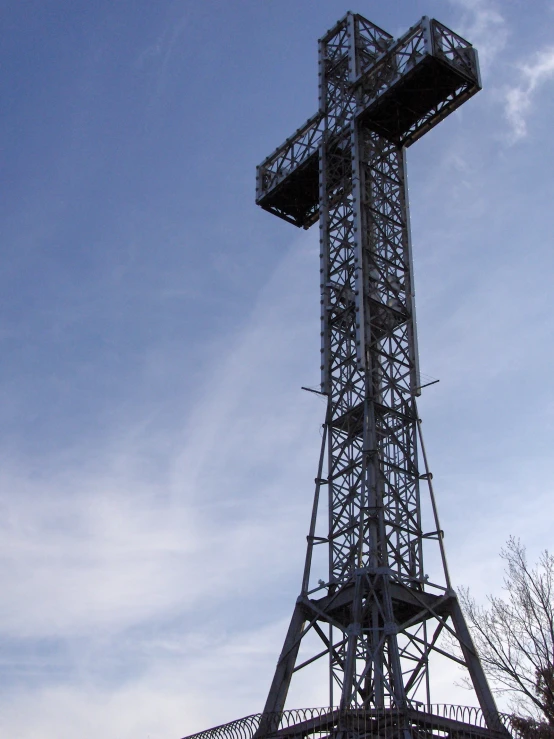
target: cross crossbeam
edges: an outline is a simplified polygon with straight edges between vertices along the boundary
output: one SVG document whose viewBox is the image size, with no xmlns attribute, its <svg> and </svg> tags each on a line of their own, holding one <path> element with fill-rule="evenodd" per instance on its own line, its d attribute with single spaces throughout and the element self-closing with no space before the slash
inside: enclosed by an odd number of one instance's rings
<svg viewBox="0 0 554 739">
<path fill-rule="evenodd" d="M 478 91 L 481 87 L 476 52 L 469 43 L 434 19 L 424 18 L 396 41 L 388 34 L 360 16 L 351 14 L 356 30 L 357 55 L 354 73 L 349 81 L 353 105 L 346 113 L 361 119 L 366 126 L 390 141 L 402 146 L 409 146 Z M 256 202 L 264 209 L 300 227 L 308 228 L 319 219 L 319 149 L 324 138 L 326 110 L 321 109 L 258 166 Z M 329 57 L 340 67 L 340 43 L 336 42 L 336 28 L 345 27 L 344 19 L 324 37 L 335 41 L 336 57 Z M 350 123 L 342 114 L 327 133 L 339 139 L 341 130 Z"/>
</svg>

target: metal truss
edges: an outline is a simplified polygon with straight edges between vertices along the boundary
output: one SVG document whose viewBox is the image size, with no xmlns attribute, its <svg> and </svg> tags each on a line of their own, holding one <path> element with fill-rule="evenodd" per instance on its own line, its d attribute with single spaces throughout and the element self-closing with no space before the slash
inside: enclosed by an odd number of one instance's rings
<svg viewBox="0 0 554 739">
<path fill-rule="evenodd" d="M 422 699 L 429 705 L 429 658 L 437 652 L 467 666 L 484 713 L 492 716 L 496 709 L 448 577 L 435 503 L 430 489 L 436 528 L 423 531 L 420 495 L 420 479 L 430 479 L 428 469 L 420 470 L 419 431 L 416 398 L 420 391 L 405 159 L 405 149 L 480 89 L 477 57 L 472 45 L 436 21 L 424 18 L 397 40 L 359 15 L 349 13 L 319 41 L 319 111 L 258 168 L 257 203 L 276 215 L 306 229 L 319 217 L 320 239 L 322 370 L 321 391 L 328 399 L 324 438 L 302 587 L 264 711 L 282 712 L 292 674 L 325 655 L 329 661 L 331 706 L 338 697 L 342 709 L 359 706 L 383 709 L 387 706 L 406 707 Z M 439 548 L 445 570 L 443 583 L 429 583 L 423 563 L 423 544 L 434 541 Z M 310 581 L 314 549 L 323 546 L 328 550 L 329 576 L 314 587 Z M 297 659 L 302 638 L 313 630 L 323 643 L 320 651 L 298 665 Z M 328 521 L 325 535 L 316 535 L 321 488 L 326 488 Z M 447 654 L 440 638 L 446 630 L 459 641 L 461 655 Z"/>
<path fill-rule="evenodd" d="M 430 659 L 437 655 L 466 666 L 490 732 L 498 728 L 498 713 L 449 578 L 431 481 L 421 437 L 416 401 L 420 390 L 405 157 L 405 149 L 480 89 L 477 54 L 470 44 L 438 22 L 425 17 L 398 40 L 360 16 L 349 13 L 319 41 L 319 111 L 257 168 L 257 202 L 266 210 L 304 229 L 319 219 L 321 292 L 321 391 L 328 400 L 302 586 L 256 735 L 260 737 L 276 730 L 273 717 L 282 716 L 292 676 L 321 659 L 328 659 L 329 687 L 328 706 L 339 705 L 339 712 L 400 712 L 405 718 L 422 704 L 431 713 Z M 423 546 L 435 545 L 444 570 L 441 582 L 431 583 L 424 568 Z M 420 481 L 426 480 L 433 522 L 431 531 L 423 529 Z M 313 563 L 322 547 L 326 553 L 329 571 L 316 584 Z M 300 645 L 308 634 L 317 636 L 320 647 L 299 661 Z M 447 650 L 441 639 L 447 633 L 460 647 L 454 654 Z M 406 718 L 402 732 L 405 739 L 415 732 Z M 325 491 L 328 505 L 321 505 Z"/>
<path fill-rule="evenodd" d="M 301 127 L 280 147 L 257 168 L 257 192 L 260 196 L 264 193 L 272 192 L 273 196 L 268 210 L 295 225 L 301 225 L 307 228 L 318 220 L 319 209 L 317 179 L 318 169 L 318 154 L 324 128 L 324 117 L 318 112 Z M 294 172 L 295 191 L 291 191 L 289 177 Z M 285 187 L 279 187 L 284 183 Z"/>
<path fill-rule="evenodd" d="M 350 14 L 356 38 L 352 56 L 354 69 L 347 68 L 348 80 L 343 76 L 341 85 L 340 75 L 345 73 L 344 49 L 349 33 L 343 20 L 319 41 L 326 46 L 327 84 L 327 110 L 321 109 L 258 166 L 256 200 L 264 209 L 298 226 L 308 228 L 317 221 L 319 213 L 319 192 L 317 188 L 318 158 L 325 131 L 328 147 L 352 117 L 362 118 L 367 127 L 401 146 L 409 146 L 481 88 L 477 55 L 471 44 L 434 19 L 424 18 L 396 42 L 389 34 L 358 15 Z"/>
</svg>

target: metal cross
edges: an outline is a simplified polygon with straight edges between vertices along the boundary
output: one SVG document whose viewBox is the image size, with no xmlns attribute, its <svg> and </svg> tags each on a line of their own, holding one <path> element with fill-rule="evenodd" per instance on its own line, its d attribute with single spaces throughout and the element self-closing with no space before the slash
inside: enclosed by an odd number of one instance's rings
<svg viewBox="0 0 554 739">
<path fill-rule="evenodd" d="M 321 291 L 321 390 L 328 402 L 303 581 L 263 714 L 266 718 L 283 710 L 292 675 L 323 657 L 329 661 L 329 706 L 408 709 L 423 704 L 430 711 L 430 659 L 440 655 L 466 666 L 487 721 L 497 717 L 497 710 L 449 578 L 432 488 L 421 439 L 415 400 L 420 391 L 405 158 L 405 149 L 481 89 L 477 57 L 472 45 L 435 20 L 425 17 L 398 40 L 360 16 L 350 12 L 319 40 L 319 110 L 257 168 L 257 204 L 298 227 L 308 228 L 319 219 Z M 430 582 L 423 564 L 423 542 L 434 542 L 442 567 L 440 582 Z M 428 483 L 432 530 L 423 530 L 420 480 Z M 308 633 L 318 636 L 320 649 L 299 661 L 299 648 Z M 324 548 L 329 570 L 315 573 L 313 564 Z M 448 633 L 460 647 L 455 654 L 449 651 L 440 639 Z M 322 491 L 327 491 L 327 505 L 321 505 Z"/>
</svg>

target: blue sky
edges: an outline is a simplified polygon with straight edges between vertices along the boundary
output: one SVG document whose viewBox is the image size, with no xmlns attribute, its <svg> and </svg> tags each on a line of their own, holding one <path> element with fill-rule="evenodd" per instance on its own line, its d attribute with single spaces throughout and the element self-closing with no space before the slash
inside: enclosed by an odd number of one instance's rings
<svg viewBox="0 0 554 739">
<path fill-rule="evenodd" d="M 262 0 L 98 1 L 2 0 L 3 38 L 0 54 L 2 170 L 0 304 L 0 583 L 0 735 L 12 738 L 176 737 L 261 709 L 299 584 L 324 408 L 319 398 L 299 389 L 317 384 L 319 373 L 319 280 L 316 230 L 303 233 L 255 208 L 254 167 L 316 109 L 317 38 L 350 8 L 398 35 L 427 13 L 466 36 L 480 50 L 484 90 L 408 151 L 421 369 L 441 382 L 425 391 L 420 407 L 454 582 L 471 585 L 478 597 L 503 586 L 499 549 L 510 534 L 521 537 L 532 556 L 552 545 L 554 412 L 553 229 L 554 4 L 549 0 L 396 0 L 349 5 L 335 0 Z M 437 677 L 437 701 L 471 703 L 472 696 L 450 685 L 450 675 Z M 304 684 L 294 698 L 299 705 L 321 704 L 318 686 Z"/>
</svg>

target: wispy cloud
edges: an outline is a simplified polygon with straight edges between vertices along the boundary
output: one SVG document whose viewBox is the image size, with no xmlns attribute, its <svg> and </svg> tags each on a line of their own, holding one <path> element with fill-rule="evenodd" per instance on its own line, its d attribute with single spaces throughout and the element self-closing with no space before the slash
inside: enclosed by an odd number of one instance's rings
<svg viewBox="0 0 554 739">
<path fill-rule="evenodd" d="M 4 692 L 0 717 L 0 734 L 11 739 L 25 739 L 36 736 L 46 739 L 72 739 L 76 736 L 92 739 L 99 736 L 123 739 L 172 739 L 252 713 L 253 707 L 261 704 L 282 635 L 286 628 L 286 622 L 276 621 L 267 626 L 228 634 L 200 627 L 179 640 L 172 653 L 153 644 L 146 668 L 109 687 L 96 683 L 84 674 L 71 681 L 29 685 L 25 691 L 11 688 Z M 96 657 L 106 660 L 106 655 L 99 653 Z M 259 675 L 261 680 L 253 680 L 252 675 Z"/>
<path fill-rule="evenodd" d="M 510 127 L 510 133 L 509 138 L 512 143 L 523 138 L 527 135 L 527 121 L 532 110 L 534 101 L 538 92 L 543 85 L 554 78 L 554 46 L 549 46 L 534 53 L 528 61 L 521 62 L 517 65 L 519 72 L 519 81 L 517 85 L 507 88 L 505 95 L 505 114 Z"/>
<path fill-rule="evenodd" d="M 315 396 L 301 393 L 299 385 L 315 383 L 318 363 L 318 305 L 303 289 L 311 274 L 317 283 L 317 251 L 305 243 L 293 248 L 268 281 L 250 315 L 234 334 L 219 338 L 215 365 L 188 410 L 176 400 L 174 417 L 162 427 L 147 423 L 131 428 L 111 429 L 105 448 L 75 448 L 40 474 L 5 452 L 0 479 L 0 567 L 4 606 L 0 615 L 0 637 L 12 645 L 0 664 L 0 675 L 9 676 L 10 688 L 0 700 L 0 733 L 12 737 L 33 735 L 33 727 L 20 722 L 29 700 L 36 704 L 37 733 L 44 737 L 85 736 L 84 723 L 91 736 L 172 736 L 232 717 L 233 710 L 248 713 L 262 703 L 265 688 L 247 676 L 250 669 L 268 681 L 285 627 L 281 621 L 296 597 L 279 594 L 279 607 L 262 613 L 260 598 L 267 604 L 291 573 L 299 574 L 323 409 Z M 212 680 L 231 687 L 244 672 L 243 691 L 230 690 L 230 699 L 211 706 Z M 239 614 L 249 604 L 259 626 Z M 148 475 L 150 447 L 158 474 Z M 166 686 L 157 698 L 155 685 Z"/>
<path fill-rule="evenodd" d="M 508 23 L 500 10 L 499 4 L 493 0 L 449 0 L 451 4 L 462 11 L 461 23 L 456 30 L 478 48 L 481 68 L 486 72 L 490 66 L 506 46 L 509 35 Z"/>
<path fill-rule="evenodd" d="M 156 100 L 164 91 L 168 69 L 174 49 L 183 36 L 188 26 L 190 13 L 182 11 L 182 4 L 173 2 L 170 6 L 168 12 L 168 19 L 164 25 L 155 42 L 151 44 L 142 51 L 134 61 L 134 67 L 142 71 L 152 66 L 156 69 L 156 85 L 155 96 Z"/>
</svg>

